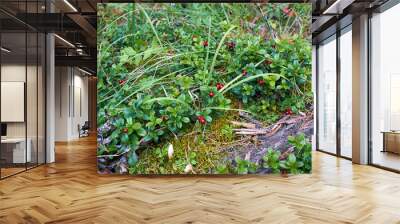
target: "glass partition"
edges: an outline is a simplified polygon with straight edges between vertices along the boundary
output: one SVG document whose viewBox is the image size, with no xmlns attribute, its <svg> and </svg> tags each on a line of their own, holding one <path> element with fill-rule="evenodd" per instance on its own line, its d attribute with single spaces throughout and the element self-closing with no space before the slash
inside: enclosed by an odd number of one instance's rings
<svg viewBox="0 0 400 224">
<path fill-rule="evenodd" d="M 0 179 L 4 178 L 37 166 L 37 165 L 45 163 L 45 62 L 46 56 L 45 47 L 46 41 L 43 33 L 13 17 L 13 14 L 8 14 L 0 12 L 0 49 L 1 53 L 0 62 L 0 88 L 1 92 L 0 103 L 1 138 L 0 151 Z M 15 16 L 23 16 L 25 12 L 36 13 L 42 10 L 43 1 L 0 1 L 0 7 L 9 10 L 14 10 Z"/>
<path fill-rule="evenodd" d="M 341 32 L 340 41 L 340 145 L 340 154 L 345 157 L 352 158 L 352 32 L 351 25 Z"/>
<path fill-rule="evenodd" d="M 26 64 L 27 53 L 26 48 L 26 36 L 25 32 L 14 32 L 4 33 L 1 34 L 1 45 L 2 49 L 1 64 L 1 104 L 0 108 L 1 112 L 1 123 L 2 129 L 1 146 L 1 174 L 3 178 L 25 170 L 26 168 L 26 162 L 30 162 L 31 154 L 26 139 L 27 128 L 26 123 L 26 91 L 27 87 L 26 82 L 27 69 Z"/>
<path fill-rule="evenodd" d="M 336 125 L 336 97 L 337 93 L 336 88 L 336 36 L 333 36 L 324 42 L 325 43 L 320 44 L 317 52 L 318 56 L 318 101 L 317 108 L 318 106 L 318 150 L 336 154 L 336 138 Z"/>
<path fill-rule="evenodd" d="M 371 20 L 372 38 L 372 46 L 371 53 L 372 62 L 371 83 L 371 103 L 370 119 L 371 121 L 370 132 L 372 144 L 371 153 L 371 160 L 372 164 L 395 170 L 400 171 L 400 101 L 398 97 L 400 94 L 400 64 L 398 58 L 398 52 L 400 52 L 400 46 L 398 42 L 400 38 L 400 32 L 396 28 L 400 19 L 400 5 L 397 5 L 384 12 L 373 16 Z"/>
</svg>

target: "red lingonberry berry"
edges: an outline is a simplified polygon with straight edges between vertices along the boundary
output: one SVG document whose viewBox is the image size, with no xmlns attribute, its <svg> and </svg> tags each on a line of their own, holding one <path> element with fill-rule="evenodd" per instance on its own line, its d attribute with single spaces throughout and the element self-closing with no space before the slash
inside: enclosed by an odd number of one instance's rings
<svg viewBox="0 0 400 224">
<path fill-rule="evenodd" d="M 204 47 L 207 47 L 208 45 L 208 41 L 204 41 L 203 44 Z"/>
<path fill-rule="evenodd" d="M 228 41 L 227 46 L 229 50 L 233 50 L 235 48 L 236 44 L 233 42 L 229 42 Z"/>
<path fill-rule="evenodd" d="M 242 75 L 245 76 L 248 74 L 246 70 L 244 68 L 242 71 Z"/>
<path fill-rule="evenodd" d="M 201 115 L 197 117 L 199 122 L 202 124 L 205 124 L 206 122 L 205 118 L 203 118 L 205 117 Z"/>
<path fill-rule="evenodd" d="M 210 92 L 209 95 L 210 97 L 214 97 L 215 93 L 214 95 L 214 92 Z"/>
<path fill-rule="evenodd" d="M 122 79 L 123 80 L 119 80 L 119 84 L 121 85 L 125 84 L 126 80 Z"/>
<path fill-rule="evenodd" d="M 224 86 L 225 85 L 221 83 L 217 83 L 216 86 L 216 87 L 218 91 L 222 89 Z"/>
<path fill-rule="evenodd" d="M 287 108 L 285 112 L 286 115 L 292 115 L 293 113 L 291 109 L 292 108 Z"/>
<path fill-rule="evenodd" d="M 258 82 L 259 85 L 264 85 L 265 83 L 266 82 L 262 79 L 258 80 Z"/>
<path fill-rule="evenodd" d="M 290 13 L 291 9 L 288 7 L 286 7 L 281 10 L 287 15 Z"/>
</svg>

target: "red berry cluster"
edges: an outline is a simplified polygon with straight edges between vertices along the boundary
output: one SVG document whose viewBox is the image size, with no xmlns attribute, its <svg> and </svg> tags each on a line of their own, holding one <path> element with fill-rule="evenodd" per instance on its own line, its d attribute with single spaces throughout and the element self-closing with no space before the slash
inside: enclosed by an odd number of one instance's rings
<svg viewBox="0 0 400 224">
<path fill-rule="evenodd" d="M 197 117 L 198 121 L 202 124 L 205 124 L 206 122 L 205 118 L 203 118 L 205 117 L 201 115 Z"/>
<path fill-rule="evenodd" d="M 285 115 L 292 115 L 293 113 L 293 111 L 289 108 L 287 108 L 285 112 Z"/>
<path fill-rule="evenodd" d="M 229 42 L 228 41 L 227 46 L 229 50 L 233 50 L 234 49 L 236 45 L 235 42 L 231 42 L 233 41 Z"/>
<path fill-rule="evenodd" d="M 119 84 L 122 85 L 126 83 L 126 80 L 122 79 L 123 80 L 119 80 Z"/>
<path fill-rule="evenodd" d="M 222 89 L 224 86 L 225 85 L 221 83 L 217 83 L 216 86 L 216 87 L 218 91 Z"/>
<path fill-rule="evenodd" d="M 295 16 L 295 12 L 291 9 L 288 7 L 284 7 L 286 8 L 282 8 L 284 9 L 282 10 L 284 14 L 285 14 L 290 17 L 291 17 Z"/>
<path fill-rule="evenodd" d="M 206 47 L 208 46 L 208 41 L 203 41 L 203 46 Z"/>
</svg>

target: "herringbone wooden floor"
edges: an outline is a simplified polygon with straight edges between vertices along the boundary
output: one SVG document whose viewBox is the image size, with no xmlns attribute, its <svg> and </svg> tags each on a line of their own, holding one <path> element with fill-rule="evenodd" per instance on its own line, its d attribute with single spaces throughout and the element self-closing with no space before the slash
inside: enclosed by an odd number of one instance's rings
<svg viewBox="0 0 400 224">
<path fill-rule="evenodd" d="M 278 176 L 207 177 L 149 177 L 101 176 L 96 173 L 95 157 L 96 143 L 94 138 L 89 138 L 80 141 L 57 145 L 57 163 L 40 167 L 22 174 L 0 181 L 0 223 L 165 223 L 316 223 L 400 223 L 400 175 L 381 170 L 373 167 L 353 165 L 348 161 L 320 153 L 314 153 L 313 158 L 314 171 L 312 175 L 302 175 L 286 178 Z"/>
</svg>

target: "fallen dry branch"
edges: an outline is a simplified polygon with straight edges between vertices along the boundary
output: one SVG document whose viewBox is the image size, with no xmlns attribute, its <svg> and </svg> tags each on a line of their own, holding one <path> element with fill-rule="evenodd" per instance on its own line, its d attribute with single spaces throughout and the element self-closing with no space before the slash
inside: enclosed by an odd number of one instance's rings
<svg viewBox="0 0 400 224">
<path fill-rule="evenodd" d="M 239 116 L 250 122 L 251 122 L 251 123 L 256 125 L 256 127 L 261 127 L 263 126 L 262 122 L 259 121 L 255 119 L 250 115 L 247 113 L 241 111 L 240 113 L 239 111 Z"/>
<path fill-rule="evenodd" d="M 235 132 L 236 135 L 261 135 L 266 133 L 256 132 L 250 132 L 243 131 L 239 132 Z"/>
<path fill-rule="evenodd" d="M 275 134 L 276 134 L 276 131 L 277 133 L 282 126 L 282 124 L 277 124 L 277 126 L 276 124 L 268 134 L 267 132 L 267 136 L 271 136 Z"/>
<path fill-rule="evenodd" d="M 256 128 L 256 125 L 251 123 L 240 122 L 234 121 L 230 121 L 231 124 L 237 126 L 248 128 Z"/>
<path fill-rule="evenodd" d="M 260 127 L 256 128 L 257 124 L 245 123 L 241 122 L 231 121 L 231 123 L 237 126 L 241 126 L 246 128 L 234 129 L 233 129 L 237 135 L 261 135 L 272 136 L 278 132 L 284 125 L 293 125 L 300 124 L 300 129 L 304 129 L 306 127 L 311 126 L 309 125 L 313 122 L 312 118 L 313 120 L 312 114 L 304 114 L 303 112 L 303 115 L 298 115 L 294 116 L 288 115 L 284 116 L 278 121 L 276 123 L 269 126 L 265 128 Z M 253 122 L 258 124 L 261 122 Z"/>
</svg>

